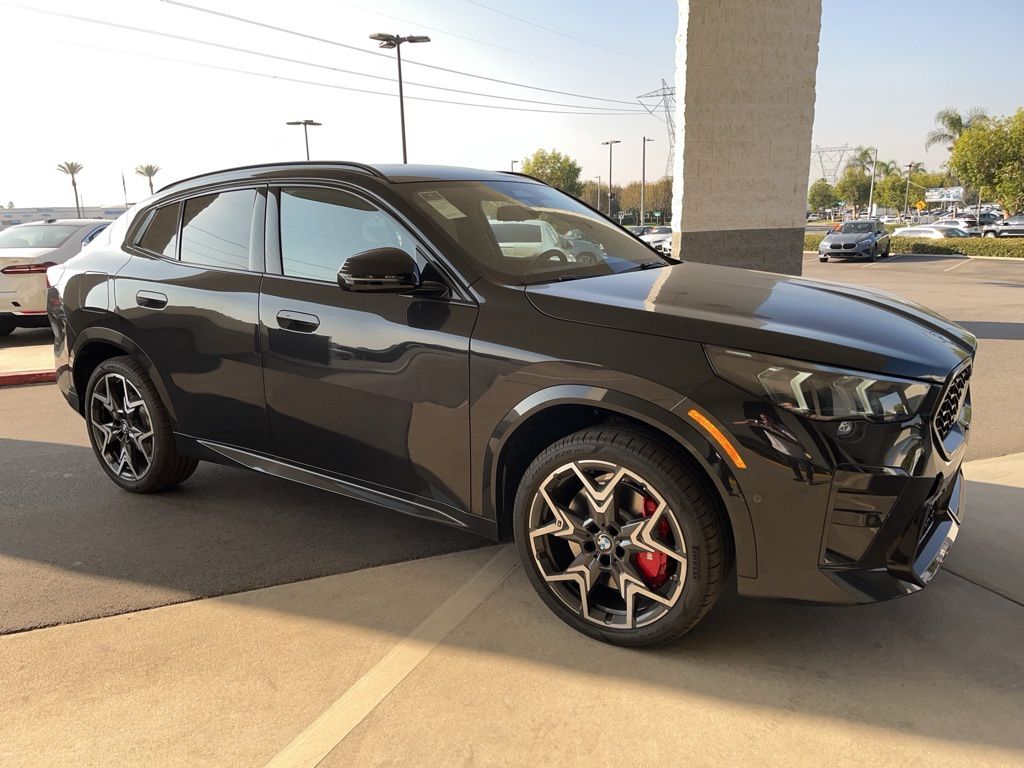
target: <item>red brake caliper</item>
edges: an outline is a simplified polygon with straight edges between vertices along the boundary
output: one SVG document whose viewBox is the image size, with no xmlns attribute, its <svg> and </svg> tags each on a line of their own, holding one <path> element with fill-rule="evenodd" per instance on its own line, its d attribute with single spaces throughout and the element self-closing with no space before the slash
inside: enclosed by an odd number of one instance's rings
<svg viewBox="0 0 1024 768">
<path fill-rule="evenodd" d="M 650 587 L 655 588 L 664 584 L 667 579 L 668 558 L 665 554 L 658 552 L 640 553 L 634 556 L 634 564 L 647 582 Z M 643 506 L 643 517 L 650 517 L 656 512 L 658 505 L 654 498 L 645 495 Z M 657 531 L 658 537 L 664 541 L 668 539 L 670 532 L 668 521 L 663 519 L 658 522 Z"/>
</svg>

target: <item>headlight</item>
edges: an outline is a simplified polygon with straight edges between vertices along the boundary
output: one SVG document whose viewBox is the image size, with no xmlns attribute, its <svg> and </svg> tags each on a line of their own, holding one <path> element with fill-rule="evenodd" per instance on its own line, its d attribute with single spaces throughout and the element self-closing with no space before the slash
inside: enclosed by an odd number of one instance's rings
<svg viewBox="0 0 1024 768">
<path fill-rule="evenodd" d="M 917 413 L 929 390 L 929 384 L 899 379 L 879 375 L 839 369 L 801 361 L 715 347 L 705 346 L 706 351 L 713 368 L 718 376 L 780 406 L 814 419 L 824 420 L 861 418 L 871 421 L 891 422 L 909 419 Z"/>
<path fill-rule="evenodd" d="M 873 238 L 869 237 L 859 241 L 859 245 L 871 245 L 873 241 Z"/>
</svg>

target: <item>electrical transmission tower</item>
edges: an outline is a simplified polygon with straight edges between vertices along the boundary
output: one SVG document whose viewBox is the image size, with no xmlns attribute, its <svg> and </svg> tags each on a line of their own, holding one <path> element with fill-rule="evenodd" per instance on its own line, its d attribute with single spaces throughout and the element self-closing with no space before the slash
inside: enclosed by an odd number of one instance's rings
<svg viewBox="0 0 1024 768">
<path fill-rule="evenodd" d="M 636 97 L 640 104 L 651 114 L 657 116 L 665 122 L 668 133 L 668 154 L 665 175 L 672 176 L 673 166 L 676 134 L 674 116 L 676 101 L 676 92 L 674 86 L 669 86 L 666 81 L 662 79 L 662 87 Z M 663 117 L 658 114 L 663 112 Z"/>
<path fill-rule="evenodd" d="M 830 146 L 824 147 L 816 145 L 813 151 L 817 156 L 822 175 L 822 177 L 831 183 L 835 183 L 844 157 L 849 148 L 848 143 L 840 146 Z"/>
</svg>

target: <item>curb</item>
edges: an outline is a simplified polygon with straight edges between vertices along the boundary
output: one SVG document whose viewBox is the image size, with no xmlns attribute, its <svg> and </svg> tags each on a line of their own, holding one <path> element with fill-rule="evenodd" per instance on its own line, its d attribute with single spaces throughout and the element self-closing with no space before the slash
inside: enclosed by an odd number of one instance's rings
<svg viewBox="0 0 1024 768">
<path fill-rule="evenodd" d="M 47 383 L 56 381 L 56 372 L 52 370 L 43 370 L 39 371 L 24 371 L 4 373 L 0 373 L 0 387 L 9 386 L 15 386 L 42 383 Z"/>
</svg>

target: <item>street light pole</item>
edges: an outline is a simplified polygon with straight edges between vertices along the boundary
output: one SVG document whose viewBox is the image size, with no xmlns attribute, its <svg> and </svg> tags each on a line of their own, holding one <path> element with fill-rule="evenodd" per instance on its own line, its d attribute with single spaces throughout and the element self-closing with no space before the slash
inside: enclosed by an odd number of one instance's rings
<svg viewBox="0 0 1024 768">
<path fill-rule="evenodd" d="M 639 226 L 643 226 L 645 222 L 645 199 L 646 177 L 646 144 L 655 140 L 644 136 L 642 138 L 642 175 L 640 195 L 640 217 Z"/>
<path fill-rule="evenodd" d="M 515 160 L 511 160 L 511 164 L 510 169 L 513 174 L 515 171 L 515 166 L 519 161 Z"/>
<path fill-rule="evenodd" d="M 308 119 L 300 121 L 290 121 L 285 124 L 295 126 L 300 125 L 303 127 L 304 133 L 306 156 L 308 162 L 310 159 L 310 155 L 308 137 L 308 126 L 321 126 L 322 124 L 313 120 Z"/>
<path fill-rule="evenodd" d="M 430 42 L 430 37 L 420 35 L 400 36 L 383 33 L 376 33 L 369 36 L 370 39 L 380 42 L 379 48 L 394 49 L 396 53 L 400 110 L 400 120 L 402 144 L 402 160 L 403 164 L 407 163 L 407 153 L 404 108 L 404 97 L 400 46 L 404 43 L 417 43 Z"/>
<path fill-rule="evenodd" d="M 909 187 L 911 182 L 910 179 L 912 171 L 916 163 L 914 162 L 907 163 L 907 176 L 905 192 L 905 196 L 904 217 L 905 219 L 909 217 Z"/>
<path fill-rule="evenodd" d="M 872 164 L 872 172 L 869 190 L 868 213 L 869 219 L 872 215 L 873 209 L 873 192 L 877 163 L 877 157 L 878 151 L 876 147 Z"/>
<path fill-rule="evenodd" d="M 600 212 L 601 182 L 601 174 L 594 177 L 597 181 L 597 195 L 595 208 Z"/>
<path fill-rule="evenodd" d="M 609 140 L 602 142 L 602 145 L 607 145 L 609 148 L 609 170 L 608 177 L 609 181 L 608 192 L 608 216 L 610 217 L 612 213 L 612 152 L 614 144 L 620 143 L 620 140 Z"/>
</svg>

